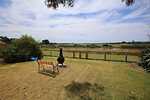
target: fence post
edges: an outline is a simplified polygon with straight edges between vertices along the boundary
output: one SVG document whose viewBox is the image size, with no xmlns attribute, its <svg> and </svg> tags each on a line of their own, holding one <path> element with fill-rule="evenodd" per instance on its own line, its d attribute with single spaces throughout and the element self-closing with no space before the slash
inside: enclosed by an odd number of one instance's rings
<svg viewBox="0 0 150 100">
<path fill-rule="evenodd" d="M 79 59 L 81 59 L 81 52 L 79 52 Z"/>
<path fill-rule="evenodd" d="M 75 58 L 75 51 L 73 51 L 73 58 Z"/>
<path fill-rule="evenodd" d="M 50 57 L 52 57 L 52 51 L 50 49 Z"/>
<path fill-rule="evenodd" d="M 104 59 L 106 62 L 106 51 L 104 54 Z"/>
<path fill-rule="evenodd" d="M 128 56 L 126 52 L 125 55 L 125 62 L 128 62 Z"/>
<path fill-rule="evenodd" d="M 88 53 L 87 51 L 85 56 L 87 56 L 84 58 L 88 59 Z"/>
</svg>

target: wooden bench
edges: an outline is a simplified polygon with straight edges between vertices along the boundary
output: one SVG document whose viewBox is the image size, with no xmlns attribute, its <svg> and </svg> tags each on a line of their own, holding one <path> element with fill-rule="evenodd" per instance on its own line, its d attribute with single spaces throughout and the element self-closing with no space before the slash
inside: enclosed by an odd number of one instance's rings
<svg viewBox="0 0 150 100">
<path fill-rule="evenodd" d="M 37 60 L 38 66 L 38 72 L 40 72 L 42 68 L 42 71 L 51 70 L 51 68 L 53 72 L 56 72 L 56 69 L 58 73 L 59 71 L 58 66 L 55 66 L 53 62 L 44 61 L 40 60 Z"/>
</svg>

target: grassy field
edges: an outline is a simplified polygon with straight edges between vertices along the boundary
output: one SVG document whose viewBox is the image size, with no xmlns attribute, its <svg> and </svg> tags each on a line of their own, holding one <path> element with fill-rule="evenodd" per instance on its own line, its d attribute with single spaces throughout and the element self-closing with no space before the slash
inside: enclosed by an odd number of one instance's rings
<svg viewBox="0 0 150 100">
<path fill-rule="evenodd" d="M 73 94 L 68 96 L 68 92 L 66 88 L 68 86 L 74 81 L 80 83 L 84 83 L 88 82 L 90 84 L 98 84 L 95 86 L 99 87 L 97 86 L 102 86 L 101 91 L 94 90 L 99 94 L 94 94 L 95 92 L 90 91 L 89 96 L 90 97 L 94 100 L 150 100 L 150 95 L 149 97 L 150 91 L 150 74 L 144 72 L 140 67 L 135 64 L 131 63 L 130 64 L 121 62 L 98 61 L 92 60 L 70 59 L 66 59 L 67 68 L 60 68 L 60 73 L 58 74 L 54 77 L 38 73 L 37 70 L 37 63 L 35 62 L 27 62 L 21 63 L 0 65 L 0 100 L 88 100 L 90 99 L 81 98 L 80 95 Z M 56 58 L 51 58 L 45 57 L 44 60 L 56 62 Z M 84 95 L 84 91 L 78 91 L 80 94 L 80 92 Z M 99 95 L 103 92 L 101 96 Z M 91 87 L 94 85 L 90 85 Z M 83 85 L 78 85 L 81 86 Z"/>
</svg>

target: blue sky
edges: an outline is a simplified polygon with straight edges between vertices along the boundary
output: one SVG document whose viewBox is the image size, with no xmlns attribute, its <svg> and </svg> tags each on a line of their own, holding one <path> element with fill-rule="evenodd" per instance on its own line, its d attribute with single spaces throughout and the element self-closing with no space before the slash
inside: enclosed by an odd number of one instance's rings
<svg viewBox="0 0 150 100">
<path fill-rule="evenodd" d="M 130 41 L 134 40 L 139 41 L 147 41 L 148 39 L 147 34 L 150 34 L 150 0 L 136 0 L 135 4 L 129 7 L 128 7 L 123 3 L 119 0 L 105 0 L 105 2 L 102 0 L 76 0 L 73 8 L 61 7 L 56 10 L 52 9 L 48 9 L 44 4 L 44 0 L 0 0 L 0 35 L 11 37 L 19 37 L 24 34 L 27 34 L 32 36 L 38 40 L 48 39 L 52 42 L 107 42 Z"/>
</svg>

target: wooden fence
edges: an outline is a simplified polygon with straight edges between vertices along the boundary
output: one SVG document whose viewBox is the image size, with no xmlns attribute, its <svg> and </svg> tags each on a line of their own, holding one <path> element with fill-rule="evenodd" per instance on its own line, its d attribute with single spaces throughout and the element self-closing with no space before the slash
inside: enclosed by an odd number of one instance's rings
<svg viewBox="0 0 150 100">
<path fill-rule="evenodd" d="M 82 59 L 97 60 L 111 61 L 124 62 L 138 63 L 139 61 L 139 56 L 141 55 L 127 52 L 107 52 L 103 51 L 105 52 L 91 51 L 82 51 L 68 50 L 64 50 L 63 53 L 65 58 L 69 58 Z M 44 51 L 43 52 L 44 56 L 57 57 L 58 57 L 59 53 L 59 50 L 46 50 Z"/>
</svg>

